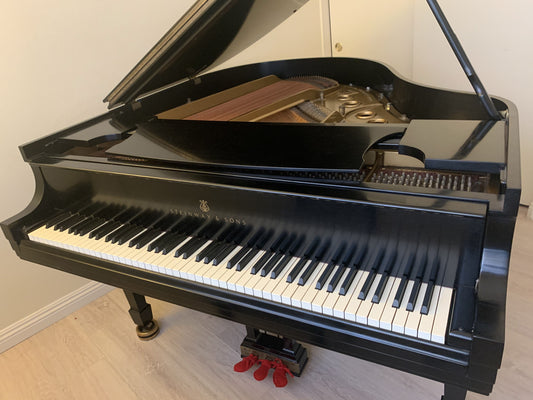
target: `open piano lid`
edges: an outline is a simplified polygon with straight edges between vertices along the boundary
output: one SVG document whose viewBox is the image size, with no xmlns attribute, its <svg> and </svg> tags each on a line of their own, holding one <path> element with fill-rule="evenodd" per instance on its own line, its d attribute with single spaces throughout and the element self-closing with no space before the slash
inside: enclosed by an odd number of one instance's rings
<svg viewBox="0 0 533 400">
<path fill-rule="evenodd" d="M 248 127 L 241 122 L 237 124 L 218 123 L 211 127 L 197 121 L 152 121 L 141 125 L 132 137 L 107 151 L 108 156 L 142 159 L 193 165 L 240 167 L 250 169 L 270 168 L 293 169 L 358 170 L 362 164 L 364 154 L 371 146 L 394 137 L 398 139 L 406 132 L 407 124 L 385 127 L 355 127 L 336 125 L 334 130 L 309 125 L 298 127 L 291 123 L 290 138 L 276 138 L 270 126 L 254 127 L 254 136 L 241 132 Z M 109 107 L 130 102 L 144 94 L 195 76 L 209 66 L 213 67 L 222 63 L 251 45 L 299 9 L 308 0 L 198 0 L 103 101 L 109 101 Z M 488 115 L 494 121 L 502 119 L 482 85 L 459 42 L 435 0 L 427 0 L 429 5 Z M 483 143 L 490 148 L 489 159 L 476 157 L 461 153 L 459 157 L 465 162 L 456 162 L 454 168 L 497 171 L 504 166 L 503 123 L 498 123 L 492 132 L 499 132 L 495 143 Z M 400 144 L 406 155 L 412 153 L 429 167 L 453 167 L 447 160 L 458 161 L 457 149 L 448 149 L 445 155 L 429 151 L 411 150 L 414 127 Z M 304 136 L 317 151 L 304 157 L 294 157 L 300 150 Z M 478 137 L 476 127 L 465 126 L 463 143 L 473 143 L 471 139 Z M 333 132 L 341 145 L 325 148 L 322 144 L 329 143 Z M 242 151 L 235 152 L 233 144 L 238 142 Z M 237 135 L 233 140 L 225 141 L 222 132 L 229 137 Z M 281 142 L 285 144 L 281 149 L 275 146 Z M 211 128 L 221 130 L 214 134 Z"/>
<path fill-rule="evenodd" d="M 282 22 L 304 5 L 309 0 L 198 0 L 184 15 L 158 42 L 148 53 L 104 99 L 110 108 L 123 103 L 128 103 L 141 95 L 185 79 L 194 77 L 209 66 L 214 67 L 229 59 L 247 48 Z"/>
</svg>

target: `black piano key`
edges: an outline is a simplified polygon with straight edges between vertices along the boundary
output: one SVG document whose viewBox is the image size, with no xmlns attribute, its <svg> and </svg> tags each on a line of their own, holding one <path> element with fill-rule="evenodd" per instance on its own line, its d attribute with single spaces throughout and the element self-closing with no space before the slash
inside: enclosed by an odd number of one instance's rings
<svg viewBox="0 0 533 400">
<path fill-rule="evenodd" d="M 236 253 L 228 262 L 227 264 L 227 268 L 230 269 L 240 261 L 246 254 L 252 250 L 252 249 L 248 247 L 244 247 Z"/>
<path fill-rule="evenodd" d="M 154 210 L 142 210 L 132 218 L 129 222 L 130 224 L 135 225 L 145 226 L 149 225 L 149 222 L 153 221 L 151 218 L 153 211 Z"/>
<path fill-rule="evenodd" d="M 95 203 L 91 203 L 79 210 L 79 214 L 81 215 L 88 216 L 92 216 L 97 212 L 105 207 L 105 204 L 100 202 L 93 202 Z"/>
<path fill-rule="evenodd" d="M 210 245 L 200 253 L 197 257 L 197 261 L 203 260 L 204 263 L 210 263 L 214 256 L 215 256 L 226 247 L 229 243 L 238 231 L 240 227 L 234 224 L 231 224 L 222 230 L 217 236 L 214 240 L 216 241 Z"/>
<path fill-rule="evenodd" d="M 264 273 L 262 271 L 263 267 L 265 267 L 268 262 L 278 251 L 282 251 L 282 248 L 287 248 L 288 243 L 291 237 L 286 233 L 288 232 L 283 232 L 271 245 L 268 252 L 263 255 L 259 261 L 252 267 L 251 273 L 255 274 L 260 271 L 262 276 L 264 276 L 273 268 L 269 266 L 269 270 Z"/>
<path fill-rule="evenodd" d="M 338 263 L 344 267 L 348 267 L 352 262 L 356 255 L 357 245 L 358 244 L 352 244 L 352 245 L 349 249 L 344 255 L 343 259 Z"/>
<path fill-rule="evenodd" d="M 236 265 L 236 271 L 241 271 L 259 252 L 261 250 L 257 248 L 252 248 Z"/>
<path fill-rule="evenodd" d="M 331 260 L 317 282 L 316 289 L 321 290 L 325 285 L 325 283 L 330 276 L 334 269 L 336 265 L 342 257 L 346 248 L 346 243 L 342 243 L 337 249 L 331 259 Z"/>
<path fill-rule="evenodd" d="M 358 271 L 358 268 L 352 267 L 353 268 L 349 268 L 349 271 L 339 290 L 339 294 L 344 296 L 347 292 L 352 283 Z"/>
<path fill-rule="evenodd" d="M 370 270 L 366 280 L 358 296 L 358 299 L 365 300 L 372 285 L 377 273 L 377 269 L 380 267 L 385 253 L 385 249 L 381 248 L 378 253 L 376 257 Z"/>
<path fill-rule="evenodd" d="M 250 233 L 252 231 L 252 227 L 250 226 L 245 226 L 247 227 L 241 227 L 238 231 L 237 229 L 236 235 L 230 240 L 236 245 L 240 245 Z"/>
<path fill-rule="evenodd" d="M 121 212 L 116 215 L 115 220 L 124 224 L 128 223 L 133 218 L 140 213 L 140 208 L 131 207 L 121 211 Z"/>
<path fill-rule="evenodd" d="M 393 301 L 392 307 L 397 308 L 399 308 L 402 300 L 405 293 L 405 290 L 407 286 L 409 278 L 407 278 L 409 277 L 404 275 L 402 277 Z"/>
<path fill-rule="evenodd" d="M 367 253 L 368 247 L 369 246 L 365 245 L 353 256 L 351 264 L 349 266 L 350 270 L 347 275 L 339 290 L 339 295 L 346 295 L 358 271 L 361 267 L 362 262 Z"/>
<path fill-rule="evenodd" d="M 189 237 L 186 235 L 181 234 L 171 233 L 170 237 L 163 243 L 159 246 L 160 248 L 160 252 L 164 255 L 168 254 L 179 245 Z"/>
<path fill-rule="evenodd" d="M 282 248 L 286 248 L 289 240 L 291 236 L 288 235 L 287 232 L 283 232 L 273 243 L 270 247 L 270 251 L 273 252 L 281 251 Z"/>
<path fill-rule="evenodd" d="M 305 265 L 314 254 L 317 249 L 320 242 L 320 238 L 315 238 L 311 244 L 307 248 L 304 253 L 302 257 L 289 273 L 286 282 L 290 283 L 297 277 Z"/>
<path fill-rule="evenodd" d="M 275 279 L 280 276 L 290 261 L 294 256 L 290 254 L 285 254 L 281 260 L 275 267 L 271 272 L 270 279 Z"/>
<path fill-rule="evenodd" d="M 205 253 L 204 257 L 203 258 L 203 262 L 207 264 L 211 262 L 214 258 L 217 255 L 227 247 L 231 244 L 225 243 L 217 243 L 213 246 L 209 246 L 211 247 L 209 251 Z"/>
<path fill-rule="evenodd" d="M 221 262 L 232 252 L 233 252 L 236 247 L 240 245 L 243 240 L 248 236 L 252 229 L 250 226 L 243 227 L 241 226 L 236 230 L 234 234 L 230 235 L 227 239 L 228 243 L 222 248 L 220 248 L 219 252 L 212 257 L 212 261 L 214 266 L 218 265 Z"/>
<path fill-rule="evenodd" d="M 141 226 L 132 226 L 129 230 L 119 237 L 117 241 L 118 244 L 121 245 L 128 242 L 135 236 L 142 232 L 145 228 Z"/>
<path fill-rule="evenodd" d="M 128 224 L 126 224 L 121 226 L 121 227 L 107 235 L 105 239 L 106 242 L 116 243 L 117 242 L 119 237 L 129 230 L 132 226 Z"/>
<path fill-rule="evenodd" d="M 318 259 L 314 259 L 302 274 L 299 278 L 298 283 L 298 285 L 303 286 L 307 282 L 309 278 L 313 273 L 321 261 Z"/>
<path fill-rule="evenodd" d="M 166 231 L 170 229 L 171 227 L 177 223 L 180 218 L 181 217 L 175 214 L 166 214 L 153 224 L 152 228 L 158 230 L 162 231 Z"/>
<path fill-rule="evenodd" d="M 388 274 L 382 274 L 380 280 L 372 297 L 372 303 L 379 303 L 383 294 L 386 285 L 389 278 L 390 278 L 390 274 L 386 273 Z"/>
<path fill-rule="evenodd" d="M 331 245 L 331 240 L 328 239 L 320 248 L 316 253 L 314 258 L 320 262 L 324 261 L 327 255 Z"/>
<path fill-rule="evenodd" d="M 327 292 L 331 293 L 332 292 L 334 291 L 341 279 L 346 269 L 346 268 L 341 265 L 338 265 L 338 267 L 333 276 L 329 282 L 327 286 Z"/>
<path fill-rule="evenodd" d="M 280 252 L 274 255 L 261 270 L 261 276 L 267 276 L 278 263 L 278 262 L 286 255 Z"/>
<path fill-rule="evenodd" d="M 121 226 L 121 223 L 117 221 L 110 221 L 97 228 L 89 233 L 89 238 L 93 238 L 97 240 L 99 240 L 103 238 L 111 232 Z"/>
<path fill-rule="evenodd" d="M 282 243 L 279 246 L 275 255 L 271 258 L 261 270 L 261 276 L 267 276 L 278 263 L 282 259 L 286 253 L 290 252 L 290 251 L 297 242 L 295 242 L 296 234 L 289 235 L 291 236 L 286 236 Z"/>
<path fill-rule="evenodd" d="M 54 230 L 58 230 L 62 232 L 68 229 L 86 218 L 85 216 L 79 215 L 76 214 L 59 223 L 54 226 Z"/>
<path fill-rule="evenodd" d="M 266 243 L 270 240 L 274 232 L 272 229 L 261 235 L 255 244 L 253 249 L 252 249 L 237 263 L 236 268 L 237 271 L 241 271 L 257 254 L 261 250 L 265 247 Z"/>
<path fill-rule="evenodd" d="M 298 275 L 309 260 L 309 259 L 305 257 L 300 259 L 289 273 L 286 280 L 288 283 L 292 283 L 293 281 Z"/>
<path fill-rule="evenodd" d="M 389 256 L 386 260 L 384 266 L 382 270 L 382 275 L 380 280 L 373 295 L 372 300 L 373 303 L 379 303 L 383 294 L 386 285 L 390 276 L 393 267 L 397 257 L 397 252 L 395 249 Z"/>
<path fill-rule="evenodd" d="M 216 240 L 216 241 L 221 243 L 225 242 L 229 242 L 239 229 L 240 227 L 234 224 L 231 224 L 225 228 L 217 235 Z"/>
<path fill-rule="evenodd" d="M 213 240 L 207 247 L 206 247 L 202 250 L 196 255 L 196 260 L 194 261 L 198 262 L 203 261 L 207 254 L 208 254 L 213 251 L 213 249 L 219 246 L 221 244 Z"/>
<path fill-rule="evenodd" d="M 222 248 L 217 254 L 213 255 L 212 260 L 212 265 L 217 266 L 221 262 L 236 248 L 237 244 L 228 244 Z"/>
<path fill-rule="evenodd" d="M 97 217 L 90 217 L 81 223 L 77 225 L 77 227 L 73 230 L 73 234 L 83 236 L 92 230 L 101 225 L 105 223 L 106 221 L 105 219 Z"/>
<path fill-rule="evenodd" d="M 305 235 L 300 235 L 297 240 L 292 240 L 286 254 L 285 255 L 272 271 L 270 278 L 275 279 L 281 275 L 287 265 L 300 249 L 303 244 L 305 240 Z"/>
<path fill-rule="evenodd" d="M 256 246 L 259 241 L 263 236 L 265 232 L 265 228 L 260 228 L 248 241 L 245 247 L 244 247 L 235 255 L 228 261 L 227 268 L 229 269 L 238 264 L 252 249 L 252 248 Z M 244 266 L 244 265 L 238 270 L 240 271 Z"/>
<path fill-rule="evenodd" d="M 65 220 L 71 216 L 72 214 L 69 212 L 63 212 L 59 214 L 52 218 L 47 222 L 46 223 L 45 227 L 48 228 L 52 227 Z"/>
<path fill-rule="evenodd" d="M 266 243 L 270 240 L 274 233 L 274 231 L 275 230 L 271 229 L 263 235 L 257 242 L 255 246 L 257 249 L 261 250 L 265 248 Z"/>
<path fill-rule="evenodd" d="M 372 285 L 376 276 L 376 271 L 374 270 L 370 270 L 366 280 L 365 281 L 358 296 L 358 299 L 363 300 L 365 300 Z"/>
<path fill-rule="evenodd" d="M 314 256 L 314 261 L 310 263 L 310 264 L 302 274 L 299 279 L 298 285 L 302 286 L 306 283 L 317 267 L 318 265 L 324 258 L 329 249 L 331 242 L 330 240 L 327 240 L 319 249 Z"/>
<path fill-rule="evenodd" d="M 316 289 L 321 290 L 325 285 L 325 283 L 330 276 L 334 269 L 336 265 L 333 261 L 328 264 L 323 272 L 319 278 L 315 287 Z"/>
<path fill-rule="evenodd" d="M 421 285 L 421 280 L 417 278 L 414 282 L 414 284 L 406 307 L 407 311 L 413 311 L 416 303 Z"/>
<path fill-rule="evenodd" d="M 182 251 L 183 259 L 187 259 L 206 243 L 209 239 L 205 238 L 198 238 L 190 241 L 186 244 L 186 248 Z"/>
<path fill-rule="evenodd" d="M 213 221 L 209 221 L 201 227 L 200 227 L 198 231 L 195 235 L 199 238 L 204 238 L 211 239 L 222 226 L 224 222 L 220 221 L 212 220 Z"/>
<path fill-rule="evenodd" d="M 394 298 L 393 302 L 392 307 L 399 308 L 400 305 L 403 298 L 408 281 L 415 262 L 416 252 L 414 251 L 409 254 L 404 270 L 401 280 Z"/>
<path fill-rule="evenodd" d="M 134 248 L 139 249 L 145 246 L 155 239 L 157 237 L 162 234 L 162 231 L 161 231 L 157 229 L 150 229 L 133 239 L 130 243 L 130 247 L 136 246 Z"/>
<path fill-rule="evenodd" d="M 68 229 L 68 233 L 71 234 L 75 235 L 78 234 L 79 230 L 83 228 L 86 224 L 90 222 L 92 219 L 91 217 L 87 217 L 75 224 Z"/>
<path fill-rule="evenodd" d="M 172 232 L 168 232 L 151 242 L 148 246 L 147 250 L 150 251 L 155 251 L 153 252 L 158 253 L 162 250 L 162 246 L 176 234 Z"/>
<path fill-rule="evenodd" d="M 193 244 L 200 239 L 196 238 L 191 238 L 191 239 L 181 245 L 176 251 L 174 256 L 177 257 L 183 256 L 182 255 L 184 251 L 185 251 Z"/>
<path fill-rule="evenodd" d="M 413 311 L 417 300 L 421 284 L 428 264 L 427 253 L 426 253 L 420 264 L 416 273 L 416 275 L 413 288 L 410 295 L 407 305 L 407 311 Z"/>
<path fill-rule="evenodd" d="M 427 315 L 429 311 L 430 304 L 434 289 L 435 285 L 433 281 L 430 281 L 427 285 L 426 290 L 421 308 L 421 314 Z"/>
<path fill-rule="evenodd" d="M 440 266 L 440 263 L 438 257 L 435 257 L 430 274 L 429 279 L 424 297 L 421 308 L 421 314 L 428 314 L 431 299 Z"/>
<path fill-rule="evenodd" d="M 81 236 L 83 236 L 94 230 L 105 223 L 106 223 L 106 220 L 102 218 L 94 218 L 82 228 L 81 227 L 78 233 Z"/>
<path fill-rule="evenodd" d="M 213 249 L 213 251 L 204 258 L 204 263 L 212 263 L 212 265 L 217 266 L 220 262 L 222 260 L 229 254 L 234 250 L 237 245 L 233 243 L 220 243 L 217 247 Z"/>
<path fill-rule="evenodd" d="M 268 260 L 275 254 L 270 251 L 268 251 L 260 257 L 260 258 L 252 267 L 250 273 L 254 275 L 257 274 L 268 261 Z"/>
<path fill-rule="evenodd" d="M 95 219 L 96 218 L 101 218 L 109 221 L 110 220 L 114 219 L 114 217 L 118 215 L 123 209 L 123 208 L 117 205 L 112 204 L 105 207 L 94 214 Z"/>
</svg>

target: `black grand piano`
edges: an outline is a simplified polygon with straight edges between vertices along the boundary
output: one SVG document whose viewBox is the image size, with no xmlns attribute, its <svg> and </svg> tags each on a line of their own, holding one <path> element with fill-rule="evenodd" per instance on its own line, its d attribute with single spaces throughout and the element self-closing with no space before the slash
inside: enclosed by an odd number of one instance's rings
<svg viewBox="0 0 533 400">
<path fill-rule="evenodd" d="M 473 85 L 476 95 L 424 87 L 402 78 L 380 63 L 353 58 L 312 58 L 252 64 L 201 75 L 207 66 L 222 62 L 294 12 L 303 1 L 270 2 L 257 0 L 201 0 L 196 3 L 107 97 L 110 112 L 19 148 L 35 174 L 36 195 L 24 210 L 1 225 L 15 252 L 23 259 L 123 288 L 140 338 L 153 338 L 158 329 L 145 295 L 246 324 L 251 343 L 269 335 L 299 340 L 445 383 L 444 400 L 464 399 L 468 390 L 489 395 L 503 356 L 506 292 L 510 250 L 520 194 L 519 146 L 517 112 L 511 101 L 488 97 L 436 2 L 427 0 Z"/>
</svg>

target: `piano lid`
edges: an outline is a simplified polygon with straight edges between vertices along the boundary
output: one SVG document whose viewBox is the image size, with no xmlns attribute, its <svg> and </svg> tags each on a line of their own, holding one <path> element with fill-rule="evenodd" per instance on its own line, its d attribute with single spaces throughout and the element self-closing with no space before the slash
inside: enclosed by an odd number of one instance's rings
<svg viewBox="0 0 533 400">
<path fill-rule="evenodd" d="M 109 108 L 122 103 L 128 103 L 141 95 L 180 81 L 187 78 L 193 78 L 208 67 L 215 67 L 244 50 L 273 29 L 304 5 L 309 0 L 198 0 L 185 14 L 159 41 L 148 53 L 105 98 Z M 501 120 L 502 118 L 475 71 L 459 41 L 436 0 L 426 0 L 437 21 L 489 117 L 494 120 Z"/>
<path fill-rule="evenodd" d="M 278 25 L 304 5 L 309 0 L 198 0 L 183 16 L 158 42 L 148 53 L 106 97 L 103 102 L 109 102 L 109 108 L 122 103 L 127 103 L 141 95 L 181 80 L 194 77 L 209 66 L 214 67 L 231 58 L 251 45 Z"/>
</svg>

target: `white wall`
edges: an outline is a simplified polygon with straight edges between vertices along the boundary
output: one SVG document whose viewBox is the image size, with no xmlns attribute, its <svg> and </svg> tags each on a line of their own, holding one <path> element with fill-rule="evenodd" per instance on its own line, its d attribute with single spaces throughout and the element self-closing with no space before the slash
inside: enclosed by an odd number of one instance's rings
<svg viewBox="0 0 533 400">
<path fill-rule="evenodd" d="M 528 204 L 533 201 L 533 128 L 532 98 L 533 88 L 533 46 L 531 42 L 533 37 L 533 24 L 531 18 L 533 14 L 533 3 L 529 0 L 511 0 L 507 1 L 493 0 L 440 0 L 441 6 L 488 92 L 495 95 L 509 99 L 518 106 L 520 124 L 522 175 L 522 204 Z M 425 1 L 416 1 L 415 6 L 413 55 L 413 79 L 418 82 L 447 88 L 472 91 L 470 85 Z"/>
<path fill-rule="evenodd" d="M 352 57 L 363 58 L 383 62 L 405 77 L 412 78 L 413 62 L 413 8 L 414 0 L 330 0 L 331 16 L 331 32 L 333 49 L 332 54 L 337 57 Z M 335 46 L 339 43 L 341 47 Z"/>
</svg>

